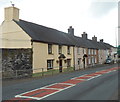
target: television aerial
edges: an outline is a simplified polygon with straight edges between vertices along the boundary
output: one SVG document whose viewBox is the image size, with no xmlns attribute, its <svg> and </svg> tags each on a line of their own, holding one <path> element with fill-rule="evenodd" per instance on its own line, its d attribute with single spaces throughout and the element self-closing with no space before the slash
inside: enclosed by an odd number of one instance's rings
<svg viewBox="0 0 120 102">
<path fill-rule="evenodd" d="M 12 1 L 10 1 L 10 2 L 13 8 L 15 5 L 15 3 L 14 5 Z"/>
</svg>

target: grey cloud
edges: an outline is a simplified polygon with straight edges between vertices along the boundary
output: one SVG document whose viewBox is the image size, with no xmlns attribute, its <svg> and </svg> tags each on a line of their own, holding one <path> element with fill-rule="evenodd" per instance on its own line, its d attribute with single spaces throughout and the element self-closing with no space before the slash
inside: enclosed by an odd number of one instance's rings
<svg viewBox="0 0 120 102">
<path fill-rule="evenodd" d="M 99 18 L 105 15 L 110 12 L 113 8 L 117 7 L 117 2 L 92 2 L 89 10 L 91 11 L 89 12 L 90 14 L 91 15 L 96 18 Z"/>
</svg>

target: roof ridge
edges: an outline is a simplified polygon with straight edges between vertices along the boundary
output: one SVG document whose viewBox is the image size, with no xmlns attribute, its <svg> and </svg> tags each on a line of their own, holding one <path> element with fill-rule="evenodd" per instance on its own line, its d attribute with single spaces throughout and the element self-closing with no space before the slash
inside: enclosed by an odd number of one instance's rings
<svg viewBox="0 0 120 102">
<path fill-rule="evenodd" d="M 93 40 L 89 39 L 83 39 L 83 38 L 78 36 L 74 36 L 62 31 L 60 31 L 56 29 L 48 27 L 42 25 L 27 21 L 21 19 L 18 21 L 14 20 L 27 34 L 31 37 L 33 41 L 37 41 L 42 42 L 58 44 L 69 45 L 76 46 L 80 46 L 88 48 L 101 49 L 105 49 L 111 47 L 109 46 L 108 45 L 103 43 L 101 46 L 101 43 L 97 42 L 96 43 L 94 42 L 93 44 Z"/>
</svg>

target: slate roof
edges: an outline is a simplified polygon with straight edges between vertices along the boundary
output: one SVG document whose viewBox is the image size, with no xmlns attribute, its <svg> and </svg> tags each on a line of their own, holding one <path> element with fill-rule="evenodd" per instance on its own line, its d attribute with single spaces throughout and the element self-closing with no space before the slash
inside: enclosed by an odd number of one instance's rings
<svg viewBox="0 0 120 102">
<path fill-rule="evenodd" d="M 87 39 L 87 40 L 80 37 L 74 36 L 64 32 L 56 30 L 56 29 L 51 28 L 40 25 L 30 22 L 22 20 L 16 21 L 15 19 L 14 22 L 15 22 L 29 35 L 32 39 L 32 41 L 39 42 L 47 43 L 52 44 L 64 45 L 73 46 L 83 47 L 87 48 L 100 49 L 109 49 L 114 46 L 112 46 L 109 44 L 105 43 L 97 42 Z"/>
</svg>

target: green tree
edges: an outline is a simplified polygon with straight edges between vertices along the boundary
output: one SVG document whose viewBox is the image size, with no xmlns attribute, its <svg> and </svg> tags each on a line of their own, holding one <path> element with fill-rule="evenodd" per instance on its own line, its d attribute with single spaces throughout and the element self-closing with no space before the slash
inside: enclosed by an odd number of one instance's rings
<svg viewBox="0 0 120 102">
<path fill-rule="evenodd" d="M 117 49 L 118 56 L 120 59 L 120 44 Z"/>
</svg>

